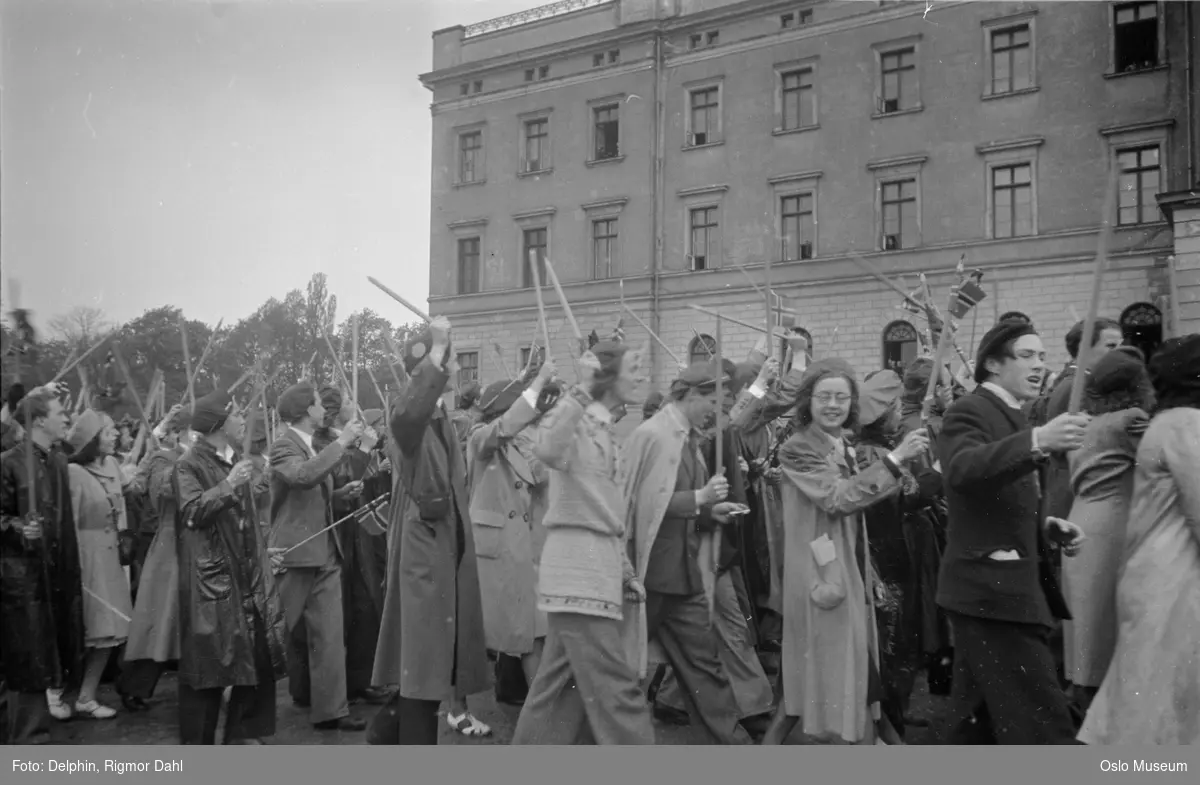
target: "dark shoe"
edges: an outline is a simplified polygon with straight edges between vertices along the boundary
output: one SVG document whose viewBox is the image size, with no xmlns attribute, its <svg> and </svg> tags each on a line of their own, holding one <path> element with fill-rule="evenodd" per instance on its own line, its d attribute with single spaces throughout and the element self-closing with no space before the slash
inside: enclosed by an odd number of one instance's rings
<svg viewBox="0 0 1200 785">
<path fill-rule="evenodd" d="M 135 696 L 125 695 L 121 695 L 121 701 L 126 710 L 133 712 L 145 711 L 149 709 L 148 703 L 144 700 Z"/>
<path fill-rule="evenodd" d="M 383 705 L 390 699 L 390 692 L 382 688 L 370 687 L 358 693 L 354 698 L 362 702 L 372 705 Z"/>
<path fill-rule="evenodd" d="M 337 719 L 314 723 L 314 728 L 321 730 L 362 731 L 366 729 L 367 725 L 366 720 L 356 717 L 348 716 Z"/>
<path fill-rule="evenodd" d="M 656 705 L 653 709 L 653 716 L 655 720 L 665 723 L 682 727 L 690 726 L 691 722 L 690 718 L 687 712 L 672 708 Z"/>
</svg>

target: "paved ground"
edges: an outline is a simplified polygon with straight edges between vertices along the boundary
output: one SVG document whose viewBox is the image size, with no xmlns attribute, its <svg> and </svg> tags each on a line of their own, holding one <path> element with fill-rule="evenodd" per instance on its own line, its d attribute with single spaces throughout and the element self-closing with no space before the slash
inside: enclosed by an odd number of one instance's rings
<svg viewBox="0 0 1200 785">
<path fill-rule="evenodd" d="M 116 718 L 107 721 L 75 720 L 54 725 L 52 738 L 53 744 L 122 745 L 130 744 L 165 745 L 177 744 L 177 684 L 174 672 L 163 676 L 149 711 L 136 713 L 121 711 Z M 273 744 L 324 744 L 339 745 L 365 744 L 365 734 L 315 730 L 309 722 L 306 711 L 293 706 L 284 681 L 278 685 L 278 723 L 276 736 L 269 742 Z M 470 699 L 470 707 L 478 718 L 492 727 L 493 737 L 479 740 L 465 738 L 443 725 L 439 744 L 509 744 L 519 712 L 519 707 L 497 704 L 490 692 Z M 908 744 L 933 744 L 940 735 L 940 725 L 935 719 L 944 712 L 946 698 L 928 696 L 923 680 L 914 695 L 912 713 L 915 718 L 935 720 L 930 727 L 908 727 Z M 656 724 L 659 745 L 705 744 L 703 737 L 695 728 Z M 109 706 L 119 707 L 120 703 L 110 685 L 103 685 L 99 698 Z M 377 708 L 359 705 L 351 708 L 352 713 L 369 719 Z M 793 734 L 789 744 L 804 744 L 807 740 L 799 734 Z"/>
</svg>

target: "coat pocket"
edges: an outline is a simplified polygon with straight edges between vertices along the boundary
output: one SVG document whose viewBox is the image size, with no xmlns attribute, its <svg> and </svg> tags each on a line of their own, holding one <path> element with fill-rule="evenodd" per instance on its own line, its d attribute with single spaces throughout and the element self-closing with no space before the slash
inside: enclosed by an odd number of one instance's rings
<svg viewBox="0 0 1200 785">
<path fill-rule="evenodd" d="M 204 557 L 196 561 L 197 587 L 197 594 L 201 601 L 213 602 L 227 600 L 232 596 L 232 579 L 225 557 Z"/>
<path fill-rule="evenodd" d="M 483 559 L 495 559 L 499 557 L 504 548 L 505 530 L 507 519 L 503 513 L 488 511 L 472 511 L 472 525 L 476 557 Z"/>
<path fill-rule="evenodd" d="M 823 610 L 832 610 L 838 607 L 844 600 L 846 596 L 846 581 L 841 559 L 836 559 L 822 567 L 816 566 L 814 561 L 815 572 L 810 592 L 810 600 L 819 608 Z"/>
<path fill-rule="evenodd" d="M 416 501 L 420 519 L 427 523 L 437 523 L 445 519 L 450 514 L 450 496 L 429 494 L 419 497 Z"/>
</svg>

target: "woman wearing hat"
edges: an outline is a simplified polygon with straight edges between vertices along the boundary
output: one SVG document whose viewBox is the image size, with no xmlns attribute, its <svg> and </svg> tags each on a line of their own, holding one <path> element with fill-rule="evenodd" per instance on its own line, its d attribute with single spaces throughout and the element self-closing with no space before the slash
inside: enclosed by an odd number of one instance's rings
<svg viewBox="0 0 1200 785">
<path fill-rule="evenodd" d="M 911 431 L 896 449 L 861 471 L 843 435 L 858 424 L 861 397 L 853 369 L 843 361 L 831 359 L 818 361 L 808 368 L 798 391 L 795 433 L 780 450 L 785 538 L 782 660 L 783 699 L 762 744 L 781 744 L 801 719 L 804 734 L 856 744 L 876 742 L 880 694 L 872 580 L 867 562 L 868 542 L 862 513 L 871 506 L 900 492 L 904 465 L 922 456 L 929 445 L 924 430 Z"/>
<path fill-rule="evenodd" d="M 1148 424 L 1154 400 L 1152 386 L 1139 349 L 1124 347 L 1107 354 L 1094 365 L 1087 378 L 1083 407 L 1093 418 L 1086 428 L 1083 446 L 1070 454 L 1070 490 L 1075 500 L 1067 518 L 1082 528 L 1088 543 L 1075 558 L 1063 560 L 1064 591 L 1073 619 L 1064 623 L 1065 675 L 1074 687 L 1074 699 L 1085 712 L 1109 667 L 1116 640 L 1116 582 L 1124 550 L 1138 446 Z"/>
<path fill-rule="evenodd" d="M 71 500 L 78 536 L 82 576 L 85 640 L 88 651 L 84 675 L 74 710 L 76 714 L 94 719 L 111 719 L 117 711 L 96 701 L 96 690 L 114 651 L 126 641 L 133 612 L 128 578 L 120 563 L 118 533 L 126 528 L 121 469 L 114 455 L 119 433 L 110 416 L 89 409 L 80 416 L 68 434 L 67 440 L 73 451 L 69 459 Z"/>
<path fill-rule="evenodd" d="M 1149 366 L 1158 407 L 1137 450 L 1132 501 L 1116 589 L 1117 640 L 1111 663 L 1078 737 L 1083 743 L 1105 745 L 1200 745 L 1200 587 L 1200 484 L 1197 480 L 1200 463 L 1200 333 L 1166 341 L 1155 354 Z"/>
<path fill-rule="evenodd" d="M 557 395 L 557 387 L 549 386 L 556 370 L 553 362 L 546 362 L 528 388 L 519 380 L 494 382 L 479 398 L 481 418 L 472 428 L 467 441 L 468 482 L 471 489 L 470 510 L 482 598 L 485 634 L 488 650 L 520 659 L 527 684 L 532 683 L 537 673 L 547 627 L 546 613 L 537 609 L 537 568 L 545 535 L 542 525 L 548 476 L 546 468 L 533 454 L 529 430 Z"/>
</svg>

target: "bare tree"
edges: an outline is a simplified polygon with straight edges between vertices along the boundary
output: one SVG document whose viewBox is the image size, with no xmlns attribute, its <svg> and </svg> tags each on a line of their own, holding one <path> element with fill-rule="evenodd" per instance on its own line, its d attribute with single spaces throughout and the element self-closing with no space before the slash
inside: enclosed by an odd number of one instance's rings
<svg viewBox="0 0 1200 785">
<path fill-rule="evenodd" d="M 60 339 L 71 345 L 88 344 L 111 325 L 103 310 L 89 306 L 77 305 L 66 313 L 51 318 L 48 323 L 48 329 L 51 335 Z"/>
</svg>

